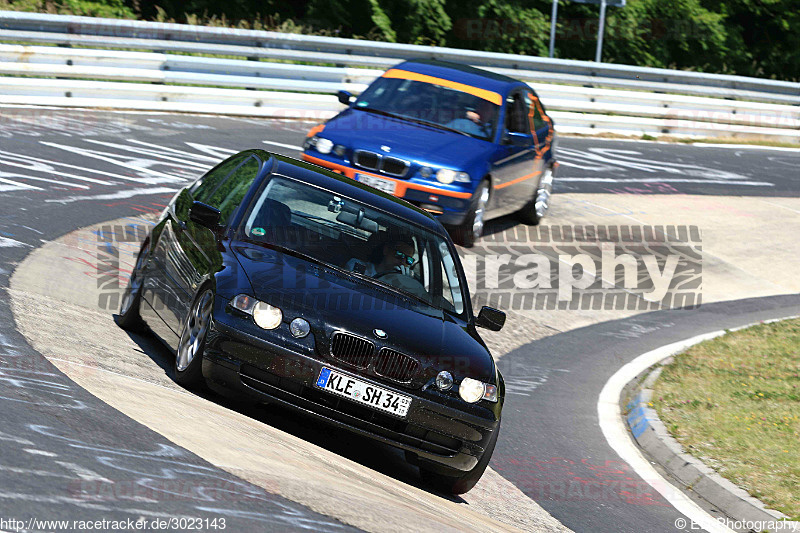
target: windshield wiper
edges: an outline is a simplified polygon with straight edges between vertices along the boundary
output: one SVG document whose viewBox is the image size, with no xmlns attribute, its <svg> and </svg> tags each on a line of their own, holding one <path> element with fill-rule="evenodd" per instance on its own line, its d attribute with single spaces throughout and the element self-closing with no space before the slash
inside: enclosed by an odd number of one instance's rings
<svg viewBox="0 0 800 533">
<path fill-rule="evenodd" d="M 373 108 L 366 107 L 358 108 L 358 109 L 385 116 L 405 120 L 411 122 L 436 128 L 470 137 L 474 136 L 470 134 L 438 123 L 404 115 L 397 114 Z"/>
<path fill-rule="evenodd" d="M 279 244 L 265 241 L 258 241 L 247 238 L 247 242 L 260 246 L 272 249 L 313 263 L 328 268 L 332 268 L 337 270 L 341 270 L 334 265 L 328 263 L 311 256 L 290 248 L 283 246 Z"/>
</svg>

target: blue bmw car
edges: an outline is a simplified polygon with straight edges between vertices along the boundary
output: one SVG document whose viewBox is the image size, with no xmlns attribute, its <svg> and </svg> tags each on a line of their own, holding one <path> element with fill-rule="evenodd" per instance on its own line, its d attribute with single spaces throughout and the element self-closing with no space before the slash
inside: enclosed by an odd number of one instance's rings
<svg viewBox="0 0 800 533">
<path fill-rule="evenodd" d="M 517 212 L 524 223 L 537 224 L 548 209 L 556 164 L 555 147 L 556 136 L 553 123 L 532 87 L 515 79 L 472 67 L 447 62 L 418 60 L 405 62 L 388 70 L 357 97 L 340 90 L 339 100 L 348 107 L 326 123 L 313 127 L 304 144 L 303 159 L 399 197 L 436 215 L 461 245 L 470 246 L 481 236 L 486 219 Z"/>
</svg>

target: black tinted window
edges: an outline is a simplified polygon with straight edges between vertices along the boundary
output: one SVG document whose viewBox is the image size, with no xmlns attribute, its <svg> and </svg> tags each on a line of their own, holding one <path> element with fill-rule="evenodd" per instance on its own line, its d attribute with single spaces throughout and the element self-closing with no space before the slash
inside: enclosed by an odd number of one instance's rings
<svg viewBox="0 0 800 533">
<path fill-rule="evenodd" d="M 204 202 L 217 208 L 221 211 L 220 223 L 226 225 L 229 221 L 230 217 L 241 203 L 256 177 L 260 166 L 260 161 L 254 156 L 252 156 L 239 166 L 235 168 L 231 174 L 221 183 L 217 187 L 207 198 Z"/>
<path fill-rule="evenodd" d="M 232 171 L 249 156 L 245 155 L 236 155 L 219 164 L 196 182 L 192 186 L 190 190 L 194 200 L 213 205 L 209 202 L 209 198 L 215 190 Z"/>
</svg>

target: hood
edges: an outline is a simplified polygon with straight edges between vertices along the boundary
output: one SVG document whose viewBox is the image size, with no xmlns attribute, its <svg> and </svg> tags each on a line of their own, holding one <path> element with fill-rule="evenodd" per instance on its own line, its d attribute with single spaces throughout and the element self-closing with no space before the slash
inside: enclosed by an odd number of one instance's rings
<svg viewBox="0 0 800 533">
<path fill-rule="evenodd" d="M 466 170 L 471 161 L 488 158 L 495 148 L 493 144 L 487 141 L 413 122 L 384 116 L 352 108 L 344 111 L 329 121 L 320 135 L 330 140 L 335 144 L 341 144 L 350 149 L 362 149 L 380 153 L 386 153 L 380 146 L 388 146 L 390 150 L 389 155 L 424 165 L 437 166 Z"/>
<path fill-rule="evenodd" d="M 347 332 L 372 341 L 378 350 L 386 346 L 411 356 L 420 362 L 422 369 L 412 383 L 413 388 L 421 386 L 442 370 L 448 370 L 457 378 L 468 376 L 485 381 L 494 382 L 494 364 L 490 354 L 483 344 L 473 337 L 469 326 L 444 313 L 369 281 L 345 275 L 337 271 L 276 250 L 246 243 L 237 243 L 232 247 L 252 285 L 255 298 L 281 308 L 286 323 L 297 317 L 302 317 L 309 321 L 315 338 L 317 355 L 328 358 L 331 336 L 336 331 Z M 386 333 L 386 339 L 379 339 L 374 332 L 378 328 Z"/>
</svg>

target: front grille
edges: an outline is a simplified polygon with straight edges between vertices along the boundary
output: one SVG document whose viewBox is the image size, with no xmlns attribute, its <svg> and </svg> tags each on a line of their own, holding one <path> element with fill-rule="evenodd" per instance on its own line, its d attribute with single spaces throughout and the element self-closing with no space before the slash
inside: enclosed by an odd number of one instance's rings
<svg viewBox="0 0 800 533">
<path fill-rule="evenodd" d="M 356 165 L 371 170 L 379 170 L 381 156 L 378 154 L 361 150 L 357 150 L 354 154 L 354 161 Z"/>
<path fill-rule="evenodd" d="M 379 375 L 399 382 L 406 383 L 410 382 L 419 369 L 419 365 L 418 361 L 406 355 L 387 348 L 383 348 L 378 355 L 375 365 L 375 372 Z"/>
<path fill-rule="evenodd" d="M 382 165 L 382 170 L 384 173 L 396 176 L 402 176 L 406 174 L 408 167 L 408 163 L 403 160 L 391 157 L 384 157 Z"/>
<path fill-rule="evenodd" d="M 405 176 L 409 168 L 409 162 L 395 157 L 389 157 L 373 152 L 362 150 L 356 150 L 354 153 L 354 165 L 367 169 L 380 172 L 384 174 L 400 177 Z"/>
<path fill-rule="evenodd" d="M 360 368 L 366 368 L 371 360 L 375 347 L 373 343 L 368 340 L 345 333 L 339 332 L 335 332 L 332 337 L 330 353 L 336 359 Z"/>
</svg>

